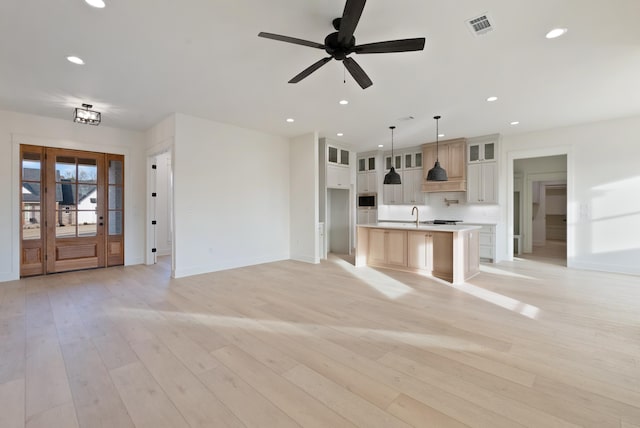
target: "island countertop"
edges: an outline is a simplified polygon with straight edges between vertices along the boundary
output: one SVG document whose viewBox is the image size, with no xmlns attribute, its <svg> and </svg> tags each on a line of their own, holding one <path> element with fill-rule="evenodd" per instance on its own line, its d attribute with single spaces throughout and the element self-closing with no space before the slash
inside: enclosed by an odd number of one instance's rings
<svg viewBox="0 0 640 428">
<path fill-rule="evenodd" d="M 412 230 L 427 231 L 456 232 L 461 232 L 481 229 L 481 226 L 476 225 L 464 224 L 453 225 L 447 224 L 440 224 L 420 223 L 417 226 L 415 222 L 388 222 L 382 221 L 382 222 L 363 224 L 358 224 L 357 227 L 375 228 L 384 229 Z"/>
</svg>

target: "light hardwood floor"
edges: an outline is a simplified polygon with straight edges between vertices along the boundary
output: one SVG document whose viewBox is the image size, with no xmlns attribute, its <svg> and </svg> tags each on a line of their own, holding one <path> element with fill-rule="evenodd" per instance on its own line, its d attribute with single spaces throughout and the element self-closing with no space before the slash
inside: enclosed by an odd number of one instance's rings
<svg viewBox="0 0 640 428">
<path fill-rule="evenodd" d="M 334 256 L 318 265 L 285 261 L 174 280 L 169 279 L 168 263 L 65 273 L 0 284 L 0 427 L 355 427 L 559 427 L 640 428 L 640 277 L 572 270 L 531 260 L 482 266 L 482 272 L 468 283 L 456 286 L 408 273 L 353 267 L 347 259 Z"/>
</svg>

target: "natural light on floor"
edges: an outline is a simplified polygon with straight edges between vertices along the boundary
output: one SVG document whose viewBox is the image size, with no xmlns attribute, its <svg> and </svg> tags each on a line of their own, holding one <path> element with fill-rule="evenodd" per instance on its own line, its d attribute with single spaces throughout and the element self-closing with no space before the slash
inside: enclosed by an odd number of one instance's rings
<svg viewBox="0 0 640 428">
<path fill-rule="evenodd" d="M 458 338 L 446 335 L 421 333 L 349 326 L 312 324 L 274 320 L 196 313 L 188 314 L 137 308 L 121 309 L 119 308 L 109 311 L 110 315 L 143 320 L 147 322 L 170 322 L 174 324 L 192 324 L 197 323 L 212 327 L 220 328 L 239 329 L 261 332 L 271 332 L 295 336 L 317 336 L 327 339 L 342 339 L 346 335 L 353 336 L 354 340 L 361 337 L 376 342 L 400 342 L 423 348 L 435 348 L 462 351 L 475 351 L 480 352 L 486 349 L 483 346 L 463 338 Z"/>
<path fill-rule="evenodd" d="M 347 271 L 383 295 L 391 299 L 396 299 L 412 292 L 412 288 L 374 269 L 367 267 L 362 267 L 356 268 L 350 263 L 337 257 L 333 262 Z"/>
<path fill-rule="evenodd" d="M 537 319 L 540 310 L 537 306 L 530 305 L 515 299 L 485 289 L 468 283 L 461 284 L 453 284 L 452 287 L 459 290 L 493 304 L 517 313 L 532 319 Z"/>
<path fill-rule="evenodd" d="M 485 264 L 480 264 L 480 271 L 483 272 L 492 274 L 512 277 L 521 279 L 536 280 L 536 278 L 530 276 L 519 274 L 505 270 L 489 266 Z M 514 258 L 514 260 L 524 260 L 522 259 Z"/>
</svg>

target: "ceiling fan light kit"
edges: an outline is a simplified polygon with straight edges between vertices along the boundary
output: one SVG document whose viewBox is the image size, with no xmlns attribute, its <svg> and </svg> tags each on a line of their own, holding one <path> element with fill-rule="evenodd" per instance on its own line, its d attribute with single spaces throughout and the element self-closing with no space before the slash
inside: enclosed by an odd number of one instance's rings
<svg viewBox="0 0 640 428">
<path fill-rule="evenodd" d="M 344 66 L 361 88 L 365 89 L 372 85 L 371 79 L 355 60 L 348 55 L 353 53 L 362 54 L 419 51 L 424 49 L 425 38 L 417 38 L 388 41 L 357 45 L 354 33 L 367 0 L 347 0 L 342 17 L 334 19 L 332 23 L 336 31 L 326 36 L 323 44 L 287 36 L 264 32 L 260 32 L 257 36 L 284 42 L 325 50 L 330 56 L 319 60 L 292 78 L 288 83 L 298 83 L 333 59 L 343 62 Z"/>
</svg>

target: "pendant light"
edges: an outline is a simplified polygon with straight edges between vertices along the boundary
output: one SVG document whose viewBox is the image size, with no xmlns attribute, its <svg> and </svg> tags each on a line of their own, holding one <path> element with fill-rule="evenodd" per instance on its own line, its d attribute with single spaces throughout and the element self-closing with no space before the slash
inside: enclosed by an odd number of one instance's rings
<svg viewBox="0 0 640 428">
<path fill-rule="evenodd" d="M 400 185 L 401 183 L 401 178 L 399 174 L 395 170 L 393 165 L 394 161 L 393 146 L 393 135 L 395 126 L 390 126 L 391 132 L 391 142 L 392 146 L 391 157 L 391 167 L 389 172 L 385 175 L 383 184 Z"/>
<path fill-rule="evenodd" d="M 447 181 L 448 179 L 446 171 L 441 167 L 439 162 L 438 155 L 439 146 L 438 143 L 439 130 L 438 126 L 438 122 L 441 116 L 433 116 L 436 121 L 436 160 L 433 168 L 429 170 L 427 176 L 426 181 Z"/>
</svg>

